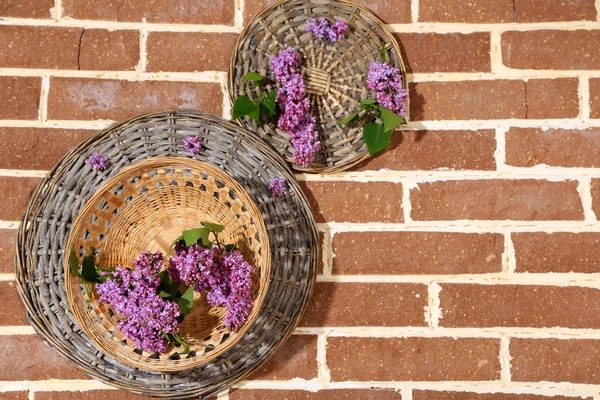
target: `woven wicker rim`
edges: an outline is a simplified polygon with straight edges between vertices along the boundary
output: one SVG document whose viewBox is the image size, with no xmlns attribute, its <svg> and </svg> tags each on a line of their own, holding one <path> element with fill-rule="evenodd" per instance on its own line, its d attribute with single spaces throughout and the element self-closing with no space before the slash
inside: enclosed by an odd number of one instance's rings
<svg viewBox="0 0 600 400">
<path fill-rule="evenodd" d="M 318 47 L 323 52 L 340 44 L 328 45 L 314 40 L 309 33 L 300 39 L 295 28 L 284 25 L 291 18 L 299 18 L 305 20 L 312 17 L 321 17 L 321 14 L 311 14 L 306 10 L 314 8 L 327 10 L 334 19 L 337 15 L 342 19 L 347 20 L 349 14 L 341 12 L 338 8 L 347 7 L 353 10 L 351 16 L 363 26 L 372 26 L 386 43 L 388 61 L 401 71 L 403 82 L 406 86 L 406 70 L 400 47 L 396 39 L 381 20 L 365 7 L 348 0 L 280 0 L 256 15 L 244 29 L 239 37 L 230 62 L 228 93 L 232 104 L 241 92 L 252 98 L 257 97 L 257 90 L 253 83 L 244 83 L 241 79 L 252 67 L 254 58 L 260 55 L 262 63 L 260 71 L 251 70 L 265 76 L 270 76 L 267 69 L 263 68 L 265 60 L 263 53 L 245 46 L 258 46 L 259 41 L 250 36 L 255 31 L 272 41 L 275 35 L 282 36 L 297 48 L 301 43 L 311 50 Z M 360 110 L 359 100 L 372 97 L 365 84 L 360 94 L 350 102 L 350 108 L 342 106 L 346 96 L 336 95 L 333 105 L 343 107 L 333 116 L 333 107 L 327 111 L 328 117 L 318 129 L 321 136 L 321 155 L 305 169 L 295 164 L 292 158 L 293 147 L 288 134 L 278 129 L 275 122 L 262 119 L 257 123 L 246 116 L 237 120 L 239 125 L 256 132 L 280 154 L 297 171 L 309 173 L 331 173 L 346 170 L 369 158 L 368 150 L 362 137 L 362 127 L 376 118 L 372 115 Z M 321 76 L 323 71 L 318 68 L 304 68 L 307 81 L 307 92 L 312 95 L 311 109 L 315 110 L 315 98 L 321 98 L 314 90 L 325 90 L 328 94 L 332 83 L 331 77 Z M 360 119 L 351 126 L 339 126 L 338 121 L 353 112 L 360 112 Z M 268 19 L 279 8 L 283 9 L 276 18 Z M 368 67 L 366 62 L 361 71 L 365 77 Z M 288 12 L 291 17 L 283 18 L 283 12 Z M 321 54 L 315 62 L 322 63 Z M 266 85 L 268 89 L 276 86 Z M 359 82 L 354 75 L 354 82 Z M 305 11 L 298 11 L 297 7 Z M 324 106 L 318 108 L 325 110 Z"/>
<path fill-rule="evenodd" d="M 256 318 L 264 300 L 270 274 L 270 254 L 269 241 L 264 239 L 260 253 L 265 255 L 255 258 L 254 263 L 260 272 L 260 282 L 258 294 L 254 301 L 254 308 L 243 327 L 236 333 L 229 333 L 222 324 L 215 328 L 207 340 L 198 339 L 201 345 L 215 347 L 210 352 L 202 352 L 206 347 L 190 344 L 191 350 L 198 354 L 193 357 L 178 356 L 180 351 L 174 347 L 167 353 L 159 355 L 136 351 L 130 340 L 126 346 L 122 342 L 124 337 L 115 329 L 116 317 L 107 315 L 108 306 L 100 304 L 95 298 L 90 311 L 87 296 L 80 288 L 81 280 L 73 276 L 70 270 L 68 258 L 64 257 L 65 285 L 68 301 L 78 323 L 98 348 L 127 365 L 145 370 L 161 372 L 174 372 L 200 366 L 222 354 L 233 346 L 245 333 Z M 78 247 L 83 240 L 78 240 L 89 223 L 91 213 L 97 210 L 114 188 L 134 177 L 140 176 L 145 177 L 149 171 L 171 169 L 177 170 L 188 169 L 195 170 L 214 178 L 225 185 L 220 191 L 234 191 L 236 200 L 248 209 L 244 214 L 255 215 L 253 226 L 258 228 L 259 237 L 268 238 L 260 211 L 244 189 L 226 174 L 214 167 L 198 161 L 183 158 L 161 157 L 154 157 L 147 160 L 138 161 L 107 180 L 88 201 L 76 218 L 72 226 L 67 245 L 68 250 L 77 242 Z M 201 218 L 193 222 L 183 208 L 176 216 L 178 221 L 185 221 L 188 228 L 198 227 L 205 219 Z M 93 245 L 98 249 L 102 258 L 107 259 L 102 251 L 102 242 L 98 242 L 94 233 L 83 248 Z M 102 262 L 103 266 L 112 267 L 130 260 L 120 255 L 112 257 L 124 261 L 110 263 Z M 123 248 L 124 243 L 120 240 L 114 246 L 119 250 Z M 178 234 L 172 238 L 162 239 L 162 243 L 171 243 Z M 201 303 L 202 297 L 197 293 L 195 303 Z M 207 193 L 209 200 L 214 199 L 212 194 Z M 127 218 L 130 224 L 139 222 Z M 187 319 L 198 315 L 194 311 Z M 165 255 L 169 250 L 161 247 Z M 98 323 L 98 318 L 102 318 L 103 324 Z M 223 312 L 219 312 L 221 323 Z M 186 185 L 180 189 L 189 189 Z M 137 249 L 137 252 L 149 249 Z M 234 201 L 229 198 L 222 200 Z M 137 229 L 132 227 L 133 233 Z"/>
<path fill-rule="evenodd" d="M 196 396 L 207 397 L 223 390 L 257 370 L 290 335 L 304 314 L 314 285 L 319 258 L 318 231 L 307 200 L 286 164 L 254 134 L 230 122 L 208 114 L 191 111 L 169 111 L 141 115 L 113 125 L 89 138 L 63 157 L 42 181 L 33 194 L 18 231 L 15 259 L 17 287 L 26 307 L 29 319 L 36 332 L 55 349 L 90 376 L 115 387 L 145 395 L 176 399 L 183 399 Z M 173 373 L 159 373 L 132 368 L 97 350 L 75 322 L 66 297 L 63 276 L 63 260 L 71 224 L 85 203 L 106 180 L 135 161 L 158 156 L 184 157 L 208 163 L 223 170 L 244 187 L 261 211 L 270 241 L 272 262 L 271 279 L 265 300 L 257 318 L 240 341 L 222 355 L 200 367 Z M 85 161 L 90 153 L 98 151 L 110 158 L 108 168 L 100 174 L 93 174 Z M 283 177 L 289 184 L 284 198 L 274 198 L 269 194 L 268 183 L 273 177 Z M 182 142 L 188 135 L 197 135 L 205 145 L 198 154 L 192 155 L 183 148 Z"/>
</svg>

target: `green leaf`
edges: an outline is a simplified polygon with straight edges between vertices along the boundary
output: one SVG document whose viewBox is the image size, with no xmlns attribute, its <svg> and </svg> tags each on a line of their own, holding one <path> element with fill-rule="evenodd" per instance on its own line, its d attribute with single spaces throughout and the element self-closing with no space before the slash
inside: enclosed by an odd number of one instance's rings
<svg viewBox="0 0 600 400">
<path fill-rule="evenodd" d="M 362 105 L 372 105 L 376 103 L 376 100 L 372 98 L 368 98 L 368 99 L 361 100 L 360 103 Z"/>
<path fill-rule="evenodd" d="M 390 132 L 398 126 L 403 123 L 403 118 L 395 113 L 391 110 L 382 106 L 379 107 L 381 114 L 381 119 L 383 120 L 385 129 L 386 132 Z"/>
<path fill-rule="evenodd" d="M 76 253 L 74 247 L 71 247 L 71 248 L 69 256 L 69 261 L 70 269 L 72 274 L 77 277 L 81 277 L 78 267 L 79 267 L 78 258 Z"/>
<path fill-rule="evenodd" d="M 187 247 L 194 245 L 198 240 L 202 240 L 202 244 L 206 246 L 211 244 L 208 238 L 209 234 L 209 230 L 202 228 L 197 228 L 190 230 L 184 231 L 182 235 Z"/>
<path fill-rule="evenodd" d="M 237 249 L 237 245 L 235 244 L 229 244 L 225 246 L 225 250 L 228 252 L 230 252 Z"/>
<path fill-rule="evenodd" d="M 172 340 L 169 334 L 167 334 L 164 332 L 162 332 L 162 334 L 165 339 L 169 344 L 170 342 L 171 344 Z"/>
<path fill-rule="evenodd" d="M 188 354 L 190 351 L 189 347 L 184 341 L 182 337 L 178 334 L 172 334 L 173 338 L 183 347 L 184 353 Z"/>
<path fill-rule="evenodd" d="M 159 294 L 160 297 L 165 298 L 169 298 L 171 296 L 170 293 L 165 292 L 164 290 L 160 290 L 158 294 Z"/>
<path fill-rule="evenodd" d="M 224 228 L 224 226 L 214 223 L 208 222 L 204 222 L 202 223 L 204 227 L 204 228 L 212 232 L 214 232 L 218 233 L 223 232 Z"/>
<path fill-rule="evenodd" d="M 268 93 L 268 94 L 266 98 L 262 101 L 262 105 L 266 108 L 268 112 L 267 116 L 272 116 L 276 114 L 276 97 L 277 91 L 273 90 Z"/>
<path fill-rule="evenodd" d="M 179 300 L 178 303 L 182 315 L 184 315 L 188 314 L 191 310 L 193 306 L 194 288 L 195 287 L 191 286 L 185 292 Z"/>
<path fill-rule="evenodd" d="M 258 100 L 253 103 L 254 107 L 252 108 L 248 114 L 248 116 L 252 119 L 256 121 L 258 121 L 260 117 L 260 104 L 261 104 L 259 100 Z"/>
<path fill-rule="evenodd" d="M 169 289 L 170 295 L 170 297 L 173 299 L 180 297 L 178 292 L 181 285 L 181 283 L 180 282 L 176 282 L 172 281 L 171 280 Z"/>
<path fill-rule="evenodd" d="M 258 107 L 249 97 L 245 95 L 240 95 L 236 100 L 234 104 L 233 111 L 233 119 L 237 119 L 244 116 L 249 115 L 252 119 L 255 114 L 260 112 Z"/>
<path fill-rule="evenodd" d="M 264 80 L 264 77 L 257 73 L 253 72 L 249 72 L 249 73 L 245 75 L 242 79 L 245 81 L 260 81 Z"/>
<path fill-rule="evenodd" d="M 385 130 L 383 125 L 378 124 L 374 123 L 371 123 L 364 126 L 363 131 L 363 137 L 368 148 L 369 152 L 371 156 L 384 149 L 389 143 L 391 139 L 391 132 Z"/>
<path fill-rule="evenodd" d="M 350 114 L 345 118 L 340 121 L 339 120 L 339 124 L 345 124 L 349 123 L 353 121 L 358 117 L 359 113 L 357 112 L 358 113 L 354 113 Z"/>
<path fill-rule="evenodd" d="M 82 267 L 82 279 L 86 282 L 92 283 L 99 282 L 99 276 L 94 262 L 94 258 L 93 254 L 88 256 L 84 257 Z"/>
</svg>

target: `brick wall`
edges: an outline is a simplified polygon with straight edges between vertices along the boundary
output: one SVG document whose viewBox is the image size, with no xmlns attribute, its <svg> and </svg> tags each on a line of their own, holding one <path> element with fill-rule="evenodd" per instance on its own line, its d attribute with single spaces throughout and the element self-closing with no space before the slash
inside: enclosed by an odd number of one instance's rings
<svg viewBox="0 0 600 400">
<path fill-rule="evenodd" d="M 322 236 L 323 260 L 314 297 L 300 328 L 266 366 L 231 391 L 219 394 L 221 400 L 279 399 L 330 400 L 353 399 L 456 400 L 600 398 L 600 222 L 600 0 L 360 0 L 386 20 L 401 42 L 409 71 L 411 123 L 395 134 L 389 150 L 350 171 L 329 176 L 299 175 L 314 210 Z M 225 92 L 227 63 L 238 34 L 251 17 L 268 3 L 264 0 L 0 0 L 0 201 L 0 399 L 139 399 L 89 379 L 42 343 L 27 324 L 15 287 L 12 260 L 17 222 L 34 187 L 66 150 L 111 122 L 146 111 L 183 107 L 230 117 L 231 108 Z"/>
</svg>

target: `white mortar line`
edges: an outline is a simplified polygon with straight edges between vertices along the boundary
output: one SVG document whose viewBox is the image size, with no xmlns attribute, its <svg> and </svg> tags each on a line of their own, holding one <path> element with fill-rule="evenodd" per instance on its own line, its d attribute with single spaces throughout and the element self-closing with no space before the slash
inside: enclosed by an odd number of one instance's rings
<svg viewBox="0 0 600 400">
<path fill-rule="evenodd" d="M 568 78 L 572 78 L 576 79 L 584 75 L 590 77 L 596 78 L 600 76 L 600 70 L 586 71 L 588 70 L 544 70 L 522 69 L 512 69 L 502 65 L 501 54 L 491 53 L 492 69 L 492 73 L 482 72 L 444 72 L 407 74 L 407 83 L 416 82 L 447 82 L 470 81 L 503 80 L 553 79 Z M 501 51 L 498 44 L 492 43 L 492 52 L 497 52 Z"/>
<path fill-rule="evenodd" d="M 419 4 L 419 0 L 412 0 L 411 5 L 411 19 L 413 24 L 415 24 L 418 22 L 419 16 L 419 8 L 420 8 Z"/>
<path fill-rule="evenodd" d="M 0 176 L 9 177 L 29 177 L 29 178 L 33 177 L 42 178 L 46 176 L 49 171 L 41 170 L 12 170 L 0 169 Z"/>
<path fill-rule="evenodd" d="M 333 259 L 336 256 L 333 252 L 332 244 L 334 233 L 329 231 L 325 232 L 322 232 L 323 238 L 322 260 L 323 262 L 323 275 L 326 277 L 332 277 Z"/>
<path fill-rule="evenodd" d="M 78 78 L 109 79 L 133 81 L 149 80 L 150 81 L 171 81 L 196 82 L 220 83 L 227 77 L 227 73 L 222 71 L 206 71 L 190 73 L 184 72 L 140 72 L 141 64 L 145 69 L 146 59 L 146 51 L 141 55 L 141 59 L 135 71 L 96 71 L 74 70 L 23 69 L 0 68 L 0 76 L 39 77 L 61 77 Z M 141 46 L 146 47 L 147 38 L 141 41 Z M 140 36 L 147 36 L 147 31 Z"/>
<path fill-rule="evenodd" d="M 136 69 L 137 74 L 141 75 L 146 72 L 147 64 L 147 44 L 148 32 L 144 30 L 140 30 L 139 34 L 140 54 L 139 62 L 135 69 Z"/>
<path fill-rule="evenodd" d="M 510 340 L 508 336 L 503 335 L 501 338 L 500 351 L 499 356 L 499 360 L 501 367 L 501 382 L 505 384 L 505 385 L 509 385 L 511 381 L 511 360 L 509 348 L 510 344 Z"/>
<path fill-rule="evenodd" d="M 12 127 L 35 128 L 48 128 L 71 129 L 88 129 L 95 130 L 104 129 L 114 121 L 106 120 L 78 121 L 62 121 L 58 120 L 52 121 L 46 121 L 42 122 L 38 120 L 0 120 L 0 127 Z"/>
<path fill-rule="evenodd" d="M 404 181 L 402 183 L 402 202 L 401 206 L 403 211 L 403 215 L 404 223 L 408 224 L 412 221 L 411 216 L 412 207 L 410 199 L 410 193 L 412 189 L 418 189 L 418 186 L 416 182 Z"/>
<path fill-rule="evenodd" d="M 69 392 L 77 391 L 100 390 L 117 390 L 117 388 L 112 387 L 95 380 L 65 380 L 51 379 L 53 380 L 39 381 L 24 381 L 26 388 L 35 392 L 58 391 L 71 391 Z M 11 384 L 14 382 L 0 382 L 0 387 Z"/>
<path fill-rule="evenodd" d="M 585 122 L 589 121 L 590 117 L 590 99 L 589 76 L 586 74 L 582 74 L 579 78 L 578 92 L 579 96 L 579 105 L 580 111 L 579 118 Z"/>
<path fill-rule="evenodd" d="M 61 21 L 52 20 L 13 18 L 3 18 L 0 21 L 0 25 L 27 26 L 60 27 L 77 27 L 89 29 L 130 30 L 138 30 L 143 29 L 152 32 L 187 32 L 210 33 L 240 33 L 241 29 L 239 27 L 223 25 L 192 24 L 146 23 L 148 22 L 122 22 L 94 20 L 78 20 L 70 18 L 59 20 Z"/>
<path fill-rule="evenodd" d="M 234 27 L 240 29 L 240 30 L 243 28 L 244 24 L 244 14 L 245 4 L 244 0 L 234 0 L 234 10 L 235 8 L 234 17 Z"/>
<path fill-rule="evenodd" d="M 0 220 L 0 229 L 5 229 L 3 230 L 10 229 L 18 229 L 19 225 L 20 225 L 20 221 L 4 221 Z"/>
<path fill-rule="evenodd" d="M 502 269 L 505 274 L 514 274 L 516 269 L 516 255 L 513 241 L 512 240 L 511 232 L 507 230 L 504 234 L 504 252 L 502 256 L 503 257 L 502 264 Z"/>
<path fill-rule="evenodd" d="M 513 119 L 491 120 L 443 120 L 421 121 L 410 121 L 398 130 L 463 130 L 494 129 L 500 127 L 508 127 L 506 126 L 529 128 L 529 127 L 538 128 L 546 128 L 581 129 L 600 126 L 600 119 L 591 119 L 583 123 L 579 118 L 574 119 Z"/>
<path fill-rule="evenodd" d="M 29 335 L 34 334 L 36 333 L 32 326 L 28 325 L 26 326 L 0 326 L 0 336 L 17 335 Z"/>
<path fill-rule="evenodd" d="M 308 328 L 300 327 L 295 329 L 306 334 L 318 335 L 328 331 L 328 338 L 335 337 L 385 338 L 402 338 L 411 337 L 434 338 L 491 338 L 500 339 L 504 336 L 515 338 L 532 339 L 590 340 L 600 340 L 600 329 L 541 328 L 503 327 L 476 328 L 472 327 L 464 328 L 448 328 L 440 327 L 436 329 L 432 329 L 427 326 L 421 327 L 394 327 L 367 326 L 363 327 Z"/>
<path fill-rule="evenodd" d="M 496 148 L 494 152 L 494 157 L 496 165 L 496 169 L 499 171 L 503 171 L 507 169 L 506 162 L 506 132 L 508 131 L 508 127 L 501 127 L 495 129 Z"/>
<path fill-rule="evenodd" d="M 321 386 L 321 387 L 326 388 L 328 387 L 331 381 L 331 376 L 329 368 L 327 366 L 326 356 L 327 340 L 328 332 L 327 330 L 322 333 L 318 335 L 317 344 L 317 353 L 316 357 L 318 369 L 317 380 Z"/>
<path fill-rule="evenodd" d="M 217 400 L 229 400 L 229 389 L 227 389 L 223 391 L 218 393 L 217 398 Z"/>
<path fill-rule="evenodd" d="M 586 221 L 590 223 L 597 223 L 597 218 L 592 207 L 593 200 L 591 192 L 591 177 L 582 177 L 577 189 L 581 199 Z"/>
<path fill-rule="evenodd" d="M 222 104 L 222 117 L 228 120 L 232 119 L 232 105 L 229 98 L 228 89 L 227 77 L 225 75 L 220 81 L 221 90 L 223 95 Z"/>
<path fill-rule="evenodd" d="M 16 275 L 13 273 L 0 273 L 0 282 L 13 281 L 17 280 L 16 279 Z"/>
<path fill-rule="evenodd" d="M 499 71 L 503 69 L 501 41 L 501 32 L 497 30 L 492 30 L 490 37 L 490 60 L 491 70 L 494 75 Z"/>
<path fill-rule="evenodd" d="M 489 23 L 485 24 L 459 23 L 431 22 L 422 22 L 407 24 L 391 24 L 386 26 L 393 32 L 398 33 L 454 33 L 462 33 L 487 32 L 496 30 L 500 32 L 515 31 L 555 30 L 595 30 L 600 28 L 597 22 L 591 21 L 578 21 L 574 22 L 552 22 L 530 23 Z"/>
<path fill-rule="evenodd" d="M 426 322 L 429 328 L 434 330 L 439 328 L 439 320 L 443 318 L 442 311 L 440 304 L 440 297 L 439 295 L 442 289 L 440 285 L 436 282 L 431 282 L 428 287 L 428 305 L 425 312 Z"/>
<path fill-rule="evenodd" d="M 413 400 L 413 395 L 412 390 L 410 387 L 403 385 L 402 386 L 400 392 L 401 396 L 401 400 Z"/>
<path fill-rule="evenodd" d="M 597 21 L 599 21 L 600 23 L 600 0 L 595 0 L 595 7 L 597 14 Z"/>
<path fill-rule="evenodd" d="M 28 400 L 35 400 L 35 392 L 30 390 L 28 392 Z"/>
<path fill-rule="evenodd" d="M 41 123 L 47 120 L 48 105 L 48 101 L 50 85 L 50 77 L 46 74 L 42 79 L 41 86 L 40 103 L 39 105 L 38 118 Z"/>
<path fill-rule="evenodd" d="M 596 394 L 593 396 L 593 400 L 600 400 L 600 393 Z"/>
</svg>

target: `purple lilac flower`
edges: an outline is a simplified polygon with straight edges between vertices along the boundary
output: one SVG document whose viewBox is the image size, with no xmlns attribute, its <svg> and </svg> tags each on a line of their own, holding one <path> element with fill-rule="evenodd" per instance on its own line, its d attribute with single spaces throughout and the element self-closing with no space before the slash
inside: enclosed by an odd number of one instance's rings
<svg viewBox="0 0 600 400">
<path fill-rule="evenodd" d="M 328 35 L 329 40 L 333 42 L 337 42 L 344 38 L 348 29 L 348 24 L 344 21 L 339 20 L 334 23 L 331 27 L 327 33 Z"/>
<path fill-rule="evenodd" d="M 305 116 L 310 110 L 310 105 L 309 100 L 310 99 L 306 98 L 301 101 L 297 103 L 291 101 L 284 104 L 284 112 L 281 116 L 278 122 L 278 127 L 283 130 L 291 134 L 294 129 L 298 126 L 305 117 Z"/>
<path fill-rule="evenodd" d="M 222 253 L 219 246 L 214 246 L 209 250 L 197 244 L 187 247 L 182 240 L 175 245 L 174 254 L 170 261 L 168 271 L 172 280 L 180 281 L 189 286 L 194 286 L 196 291 L 206 291 L 209 304 L 216 307 L 227 307 L 225 319 L 225 325 L 230 331 L 235 332 L 244 324 L 252 308 L 252 279 L 253 269 L 251 265 L 244 261 L 243 256 L 237 251 Z"/>
<path fill-rule="evenodd" d="M 108 159 L 106 156 L 104 156 L 97 152 L 93 152 L 87 160 L 87 163 L 91 166 L 93 170 L 100 171 L 101 171 L 105 170 Z"/>
<path fill-rule="evenodd" d="M 284 179 L 280 177 L 277 177 L 270 180 L 269 185 L 269 189 L 270 191 L 272 196 L 277 197 L 283 196 L 286 192 L 287 186 L 285 179 Z"/>
<path fill-rule="evenodd" d="M 280 52 L 278 56 L 271 57 L 270 65 L 275 75 L 276 80 L 281 83 L 286 82 L 291 77 L 297 74 L 297 69 L 301 63 L 301 55 L 291 47 Z"/>
<path fill-rule="evenodd" d="M 175 302 L 166 301 L 157 294 L 157 289 L 160 284 L 159 272 L 163 265 L 164 257 L 162 253 L 143 252 L 134 262 L 135 271 L 118 265 L 115 272 L 103 272 L 100 274 L 108 279 L 104 282 L 94 285 L 102 303 L 109 303 L 114 311 L 123 317 L 117 324 L 117 328 L 129 339 L 135 342 L 137 347 L 147 352 L 165 352 L 168 347 L 168 343 L 162 334 L 175 334 L 179 332 L 178 318 L 180 314 L 179 306 Z"/>
<path fill-rule="evenodd" d="M 198 137 L 194 136 L 188 136 L 184 141 L 183 145 L 186 150 L 187 151 L 193 154 L 197 154 L 201 149 L 202 146 Z"/>
<path fill-rule="evenodd" d="M 329 21 L 325 18 L 320 18 L 318 19 L 314 18 L 310 19 L 306 26 L 306 32 L 312 33 L 318 40 L 322 40 L 328 37 L 329 27 Z"/>
<path fill-rule="evenodd" d="M 385 62 L 383 63 L 371 63 L 367 79 L 369 89 L 377 92 L 376 97 L 378 103 L 400 115 L 404 116 L 406 112 L 404 105 L 407 93 L 402 84 L 402 78 L 399 69 L 395 68 Z"/>
</svg>

